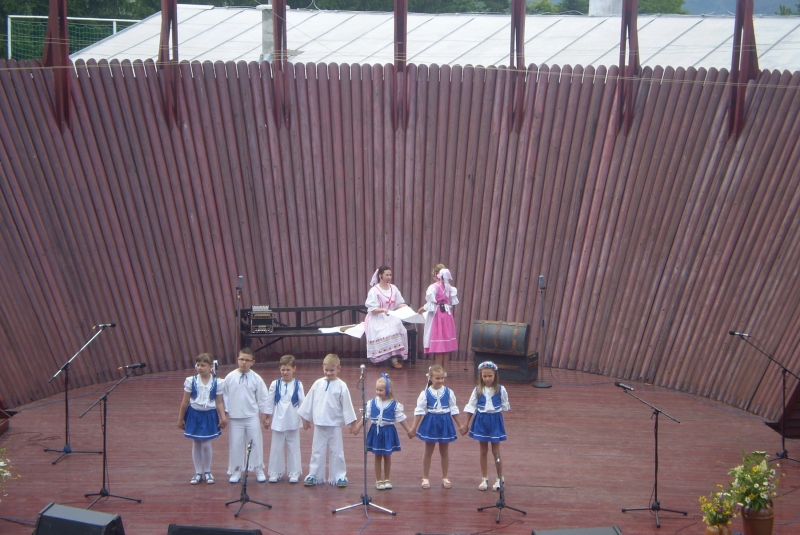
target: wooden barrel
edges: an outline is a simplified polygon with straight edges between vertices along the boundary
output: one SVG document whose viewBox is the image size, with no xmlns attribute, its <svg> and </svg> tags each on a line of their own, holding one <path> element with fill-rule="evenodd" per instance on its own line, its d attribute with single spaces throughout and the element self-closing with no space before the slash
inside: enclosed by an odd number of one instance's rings
<svg viewBox="0 0 800 535">
<path fill-rule="evenodd" d="M 475 352 L 500 354 L 505 355 L 527 355 L 530 332 L 530 324 L 480 320 L 476 320 L 473 325 L 471 350 Z"/>
</svg>

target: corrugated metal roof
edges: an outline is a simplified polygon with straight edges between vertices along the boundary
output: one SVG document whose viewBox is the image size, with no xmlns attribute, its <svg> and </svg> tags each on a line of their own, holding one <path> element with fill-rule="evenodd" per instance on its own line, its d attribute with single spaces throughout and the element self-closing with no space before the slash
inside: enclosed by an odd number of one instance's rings
<svg viewBox="0 0 800 535">
<path fill-rule="evenodd" d="M 330 62 L 356 64 L 393 64 L 393 13 L 307 10 L 288 10 L 288 48 L 302 52 L 292 60 L 305 63 Z M 489 14 L 410 14 L 408 18 L 408 62 L 419 64 L 500 66 L 508 64 L 510 15 Z M 726 16 L 649 15 L 639 17 L 639 39 L 642 65 L 706 68 L 730 68 L 734 18 Z M 557 65 L 608 66 L 618 64 L 620 17 L 529 15 L 526 19 L 525 59 L 527 63 Z M 262 12 L 253 8 L 224 8 L 179 4 L 179 58 L 191 61 L 258 61 L 262 50 Z M 794 70 L 800 69 L 800 17 L 759 16 L 754 19 L 761 69 Z M 156 59 L 161 21 L 159 13 L 115 35 L 73 54 L 71 59 Z"/>
</svg>

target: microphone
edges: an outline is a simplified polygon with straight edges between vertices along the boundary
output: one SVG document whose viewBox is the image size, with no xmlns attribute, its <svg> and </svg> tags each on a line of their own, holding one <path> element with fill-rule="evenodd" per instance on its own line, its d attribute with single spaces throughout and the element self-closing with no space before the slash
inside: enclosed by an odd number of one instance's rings
<svg viewBox="0 0 800 535">
<path fill-rule="evenodd" d="M 545 288 L 545 279 L 544 275 L 539 275 L 538 281 L 539 287 L 539 289 L 544 290 Z"/>
<path fill-rule="evenodd" d="M 126 365 L 118 368 L 119 370 L 126 369 L 131 369 L 144 368 L 148 365 L 146 363 L 142 362 L 143 363 L 139 363 L 130 365 Z"/>
<path fill-rule="evenodd" d="M 742 338 L 751 337 L 751 335 L 745 333 L 741 333 L 730 330 L 728 334 L 742 337 Z"/>
<path fill-rule="evenodd" d="M 243 286 L 243 280 L 245 278 L 241 275 L 239 275 L 238 278 L 238 282 L 236 288 L 238 290 L 242 290 Z"/>
<path fill-rule="evenodd" d="M 361 365 L 360 366 L 360 375 L 362 379 L 364 376 L 365 369 L 365 365 L 363 364 Z"/>
<path fill-rule="evenodd" d="M 616 383 L 615 381 L 615 386 L 619 387 L 626 391 L 635 391 L 635 389 L 618 381 Z"/>
<path fill-rule="evenodd" d="M 102 324 L 99 324 L 93 327 L 93 329 L 96 328 L 104 329 L 105 328 L 113 328 L 117 325 L 114 323 L 106 323 Z"/>
</svg>

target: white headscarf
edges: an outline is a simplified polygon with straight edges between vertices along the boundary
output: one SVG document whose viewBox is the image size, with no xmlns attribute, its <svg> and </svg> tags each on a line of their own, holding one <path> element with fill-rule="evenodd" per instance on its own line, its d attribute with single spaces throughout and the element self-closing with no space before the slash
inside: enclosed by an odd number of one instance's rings
<svg viewBox="0 0 800 535">
<path fill-rule="evenodd" d="M 370 283 L 370 288 L 379 282 L 379 271 L 380 267 L 376 269 L 372 276 Z"/>
<path fill-rule="evenodd" d="M 440 280 L 444 282 L 446 296 L 449 300 L 451 292 L 451 287 L 450 282 L 452 278 L 450 271 L 445 267 L 438 272 L 437 277 Z"/>
</svg>

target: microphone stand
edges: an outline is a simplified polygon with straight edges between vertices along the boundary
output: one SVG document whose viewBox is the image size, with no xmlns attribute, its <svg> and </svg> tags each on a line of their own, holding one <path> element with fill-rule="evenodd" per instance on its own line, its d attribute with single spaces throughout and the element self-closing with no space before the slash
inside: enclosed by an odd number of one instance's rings
<svg viewBox="0 0 800 535">
<path fill-rule="evenodd" d="M 332 514 L 364 505 L 366 511 L 368 505 L 395 516 L 396 512 L 373 503 L 367 491 L 367 416 L 365 392 L 364 369 L 362 364 L 361 373 L 358 385 L 361 389 L 362 399 L 362 423 L 363 433 L 364 465 L 363 492 L 360 502 L 349 505 L 333 510 Z"/>
<path fill-rule="evenodd" d="M 800 380 L 798 376 L 789 370 L 765 351 L 751 342 L 743 335 L 738 336 L 749 345 L 768 358 L 772 362 L 776 364 L 781 368 L 782 384 L 782 405 L 781 428 L 781 451 L 777 453 L 777 457 L 769 460 L 769 462 L 778 461 L 784 459 L 795 462 L 800 463 L 800 460 L 790 457 L 785 445 L 786 435 L 785 425 L 786 427 L 786 379 L 787 373 Z"/>
<path fill-rule="evenodd" d="M 243 283 L 243 276 L 240 275 L 238 281 L 236 288 L 236 293 L 235 297 L 236 303 L 236 329 L 234 333 L 235 340 L 237 341 L 237 352 L 242 349 L 242 337 L 241 333 L 242 329 L 241 314 L 241 307 Z"/>
<path fill-rule="evenodd" d="M 75 358 L 104 331 L 105 327 L 101 327 L 69 360 L 62 365 L 59 369 L 48 381 L 48 383 L 54 381 L 63 370 L 64 374 L 65 414 L 65 446 L 61 449 L 44 448 L 44 452 L 58 452 L 62 454 L 52 462 L 53 465 L 57 464 L 62 458 L 72 453 L 92 453 L 99 454 L 103 452 L 95 450 L 88 451 L 84 450 L 73 450 L 70 445 L 69 418 L 69 375 L 70 365 Z"/>
<path fill-rule="evenodd" d="M 543 276 L 540 276 L 540 284 L 539 288 L 540 294 L 540 317 L 541 321 L 539 327 L 539 332 L 537 338 L 537 346 L 539 345 L 539 341 L 545 328 L 544 307 L 544 292 L 545 288 L 544 283 Z M 542 369 L 546 354 L 546 334 L 545 332 L 544 341 L 542 345 L 542 350 L 539 355 L 539 361 L 537 364 L 537 378 Z M 549 388 L 553 385 L 544 381 L 538 380 L 533 382 L 531 386 L 538 388 Z"/>
<path fill-rule="evenodd" d="M 101 490 L 97 493 L 86 493 L 84 497 L 97 496 L 97 498 L 86 508 L 89 509 L 97 503 L 102 498 L 107 497 L 111 497 L 134 501 L 141 503 L 142 499 L 133 498 L 111 494 L 108 489 L 106 484 L 107 448 L 107 416 L 108 396 L 111 392 L 131 375 L 134 371 L 132 369 L 127 372 L 125 376 L 116 383 L 105 393 L 81 414 L 79 418 L 83 418 L 92 408 L 102 401 L 103 402 L 102 419 L 103 442 L 102 483 Z"/>
<path fill-rule="evenodd" d="M 659 414 L 663 413 L 667 417 L 677 423 L 681 422 L 653 405 L 631 393 L 627 388 L 622 388 L 625 393 L 636 399 L 653 409 L 654 420 L 655 454 L 655 468 L 654 491 L 654 501 L 649 507 L 637 508 L 623 508 L 621 512 L 647 510 L 654 511 L 656 520 L 657 527 L 660 528 L 659 511 L 664 511 L 676 513 L 686 516 L 688 512 L 663 508 L 658 500 L 658 428 Z"/>
<path fill-rule="evenodd" d="M 249 466 L 249 462 L 253 440 L 251 439 L 248 443 L 246 453 L 246 457 L 245 468 L 243 472 L 241 490 L 239 499 L 230 501 L 225 503 L 226 507 L 233 503 L 240 502 L 240 505 L 234 516 L 238 517 L 240 512 L 246 503 L 250 502 L 267 507 L 267 508 L 271 509 L 272 505 L 253 500 L 250 499 L 247 490 L 247 478 Z"/>
<path fill-rule="evenodd" d="M 508 508 L 526 515 L 526 511 L 507 505 L 506 505 L 504 497 L 504 479 L 502 473 L 502 467 L 499 452 L 495 452 L 495 460 L 497 476 L 500 483 L 499 494 L 499 498 L 495 505 L 486 506 L 477 508 L 478 511 L 482 511 L 489 508 L 498 508 L 496 523 L 500 523 L 500 518 L 503 508 Z"/>
</svg>

